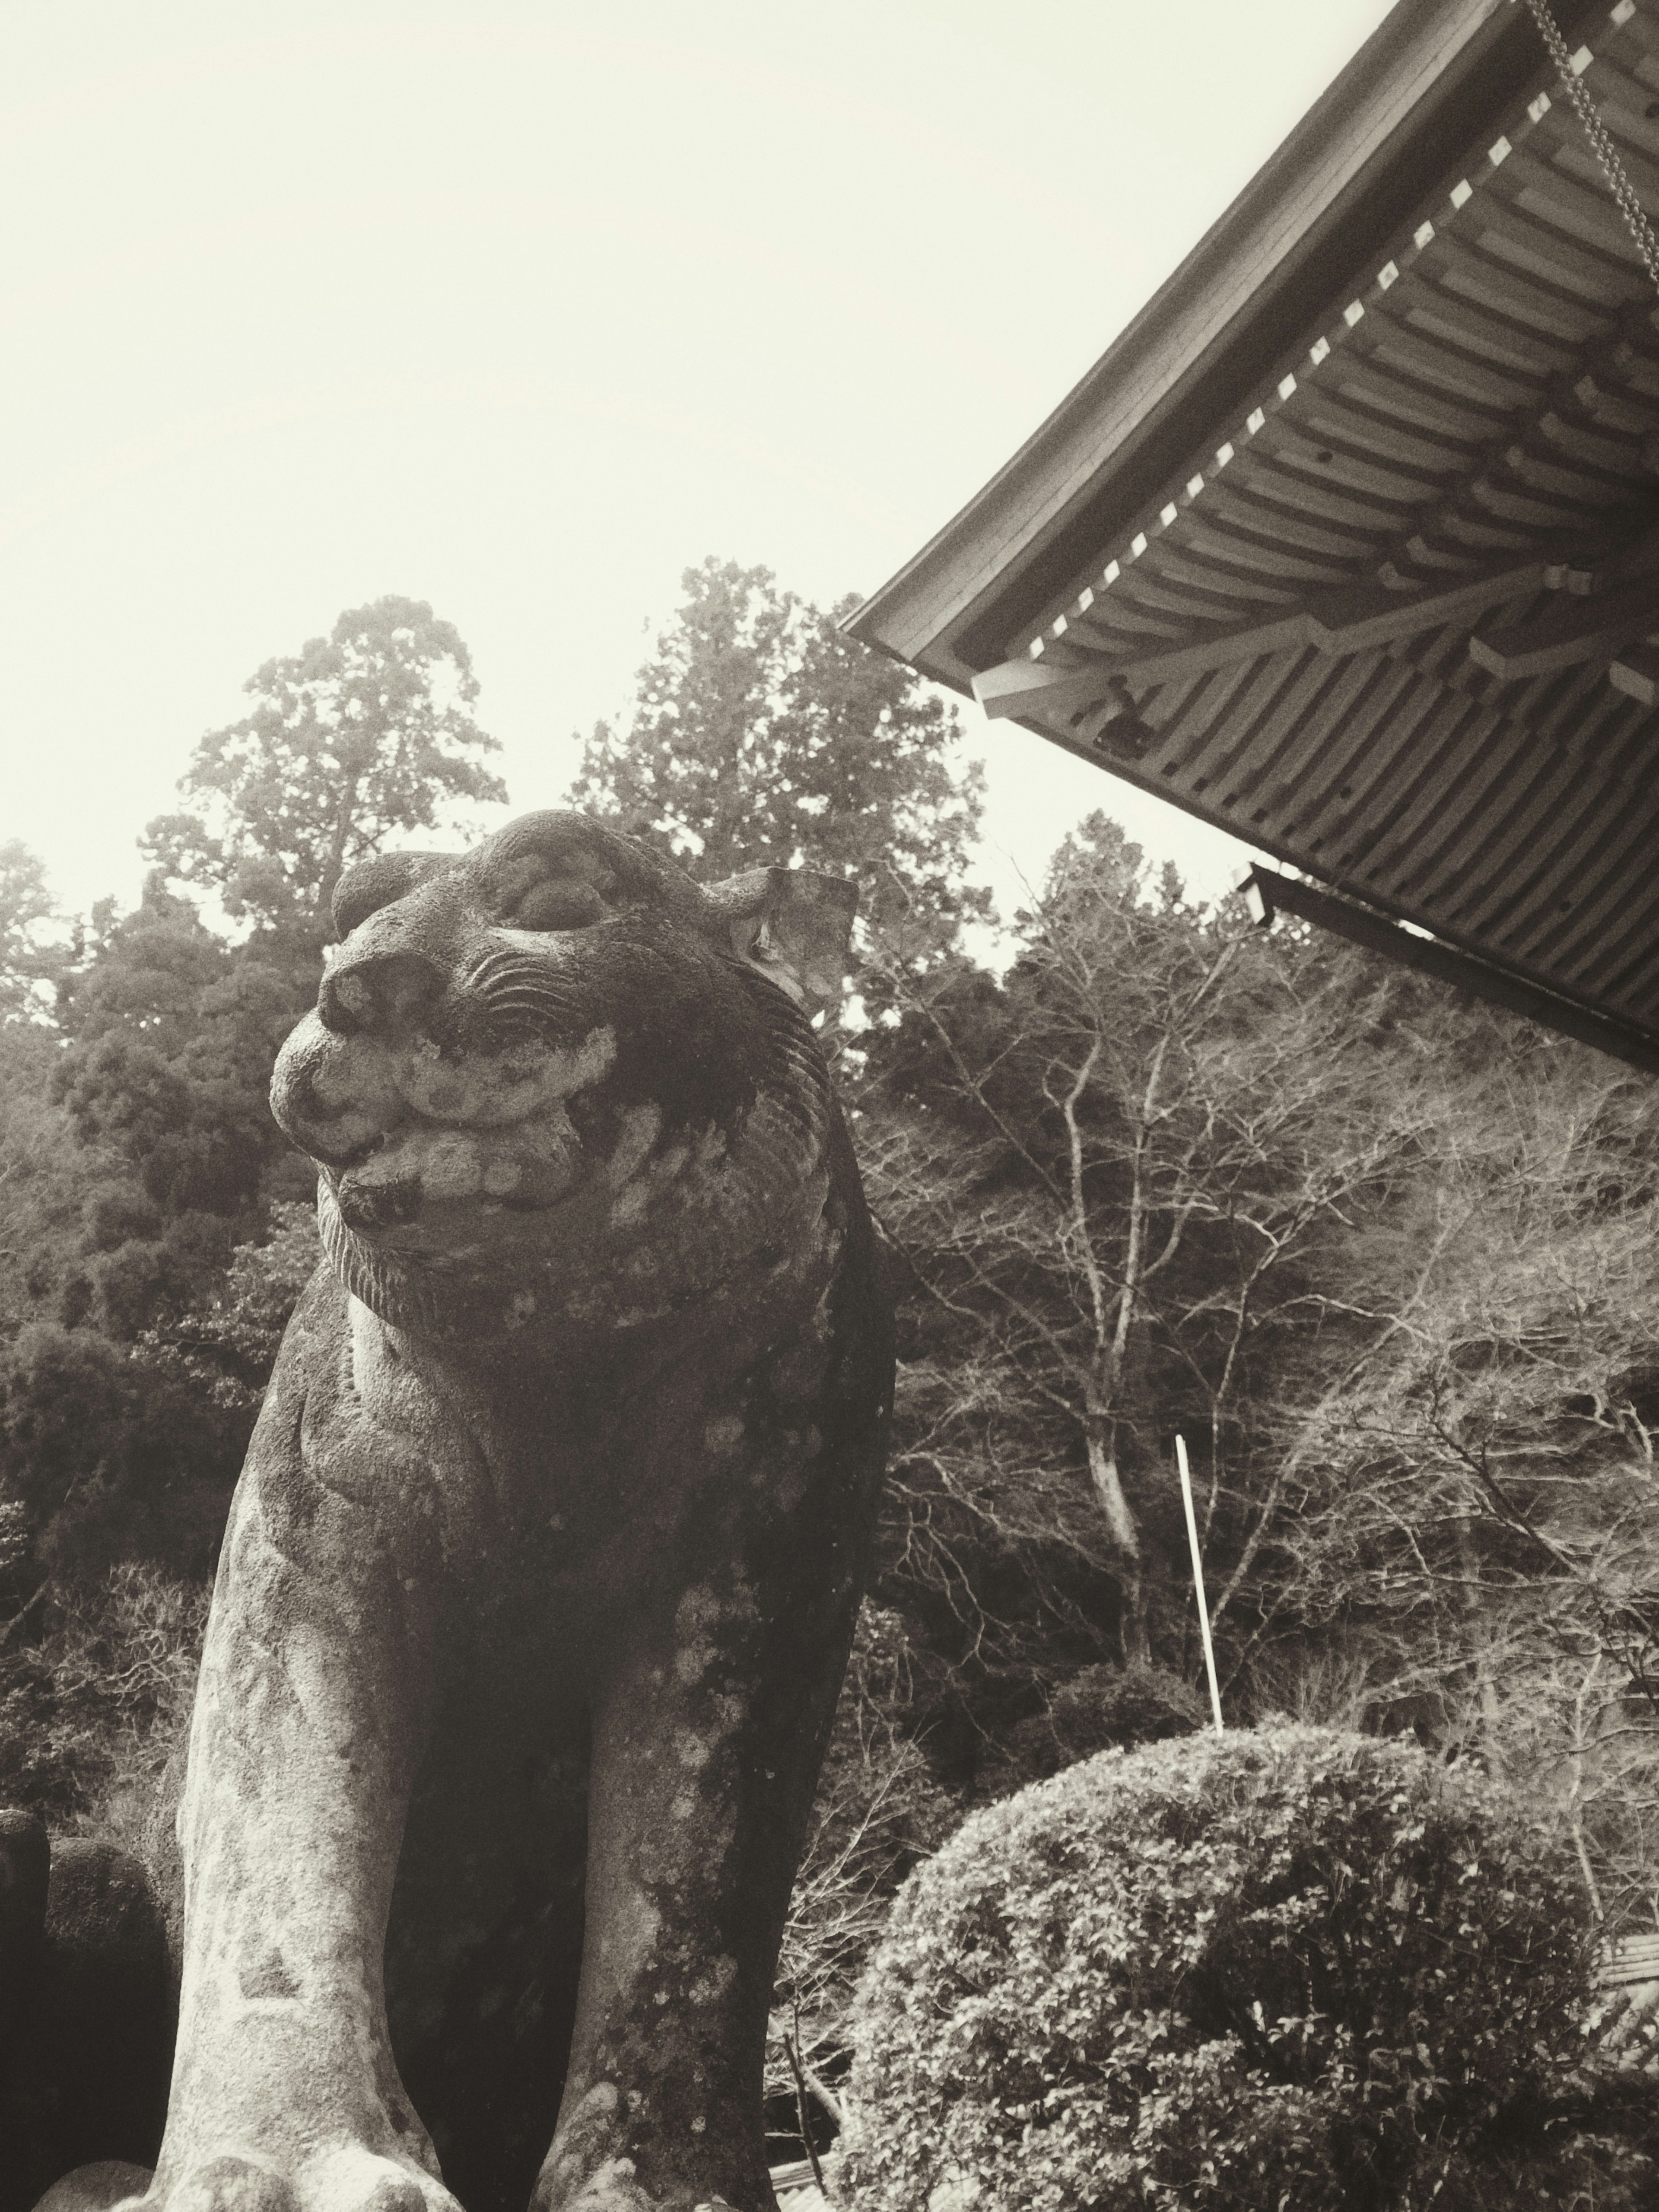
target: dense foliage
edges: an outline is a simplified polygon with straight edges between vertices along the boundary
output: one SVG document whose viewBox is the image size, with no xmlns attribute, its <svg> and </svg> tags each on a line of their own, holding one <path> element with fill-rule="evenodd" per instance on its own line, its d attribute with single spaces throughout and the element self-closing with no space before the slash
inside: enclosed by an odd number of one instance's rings
<svg viewBox="0 0 1659 2212">
<path fill-rule="evenodd" d="M 1606 2205 L 1645 2203 L 1656 2171 L 1644 2157 L 1548 2126 L 1585 2054 L 1583 1998 L 1592 1916 L 1567 1843 L 1470 1767 L 1447 1768 L 1412 1744 L 1286 1727 L 1100 1755 L 973 1816 L 901 1893 L 860 1993 L 841 2185 L 863 2212 L 995 2207 L 999 2212 L 1136 2212 L 1149 2205 L 1249 2212 L 1439 2205 L 1561 2204 L 1586 2186 Z"/>
</svg>

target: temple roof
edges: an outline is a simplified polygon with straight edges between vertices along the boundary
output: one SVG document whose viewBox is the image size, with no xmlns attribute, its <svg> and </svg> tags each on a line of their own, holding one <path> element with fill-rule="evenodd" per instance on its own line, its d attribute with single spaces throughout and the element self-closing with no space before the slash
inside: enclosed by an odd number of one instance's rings
<svg viewBox="0 0 1659 2212">
<path fill-rule="evenodd" d="M 1504 0 L 1403 0 L 1255 180 L 1050 418 L 974 501 L 851 619 L 853 633 L 1049 739 L 1272 854 L 1378 922 L 1404 921 L 1507 977 L 1629 1058 L 1659 1063 L 1659 295 L 1528 9 Z M 1573 61 L 1640 203 L 1659 209 L 1659 0 L 1553 1 Z"/>
</svg>

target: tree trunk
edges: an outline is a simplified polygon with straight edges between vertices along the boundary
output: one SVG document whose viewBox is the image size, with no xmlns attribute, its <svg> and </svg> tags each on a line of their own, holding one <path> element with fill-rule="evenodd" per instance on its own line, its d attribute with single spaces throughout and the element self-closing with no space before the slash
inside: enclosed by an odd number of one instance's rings
<svg viewBox="0 0 1659 2212">
<path fill-rule="evenodd" d="M 1125 1664 L 1147 1664 L 1150 1660 L 1142 1550 L 1137 1522 L 1123 1489 L 1115 1455 L 1105 1435 L 1092 1429 L 1086 1437 L 1091 1480 L 1120 1562 L 1119 1570 L 1124 1607 L 1120 1633 Z"/>
<path fill-rule="evenodd" d="M 1503 1764 L 1499 1751 L 1499 1705 L 1484 1632 L 1480 1565 L 1471 1521 L 1466 1514 L 1456 1522 L 1456 1538 L 1462 1587 L 1462 1598 L 1469 1638 L 1474 1686 L 1481 1720 L 1483 1758 L 1493 1771 L 1501 1774 Z"/>
<path fill-rule="evenodd" d="M 352 824 L 361 776 L 351 775 L 343 785 L 330 845 L 318 890 L 318 918 L 327 928 L 334 890 L 343 870 L 345 852 Z"/>
</svg>

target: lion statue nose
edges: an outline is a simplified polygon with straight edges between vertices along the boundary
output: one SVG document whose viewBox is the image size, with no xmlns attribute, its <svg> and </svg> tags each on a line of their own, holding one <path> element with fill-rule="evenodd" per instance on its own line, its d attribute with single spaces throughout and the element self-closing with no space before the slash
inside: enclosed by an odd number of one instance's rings
<svg viewBox="0 0 1659 2212">
<path fill-rule="evenodd" d="M 342 963 L 325 975 L 319 992 L 318 1012 L 324 1026 L 337 1035 L 395 1031 L 416 1027 L 441 997 L 447 984 L 444 970 L 417 952 L 374 955 Z"/>
</svg>

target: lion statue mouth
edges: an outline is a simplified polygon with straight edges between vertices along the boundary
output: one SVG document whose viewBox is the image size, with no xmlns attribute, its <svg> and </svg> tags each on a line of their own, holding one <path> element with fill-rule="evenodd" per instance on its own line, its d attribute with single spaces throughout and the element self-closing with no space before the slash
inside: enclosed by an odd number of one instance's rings
<svg viewBox="0 0 1659 2212">
<path fill-rule="evenodd" d="M 420 1223 L 437 1228 L 446 1210 L 543 1212 L 568 1196 L 585 1181 L 591 1167 L 566 1102 L 603 1080 L 617 1057 L 615 1030 L 598 1025 L 571 1047 L 525 1039 L 488 1058 L 456 1056 L 419 1032 L 400 1041 L 331 1032 L 315 1013 L 301 1024 L 284 1050 L 273 1097 L 277 1116 L 289 1137 L 319 1161 L 347 1225 L 362 1234 L 393 1236 Z"/>
</svg>

